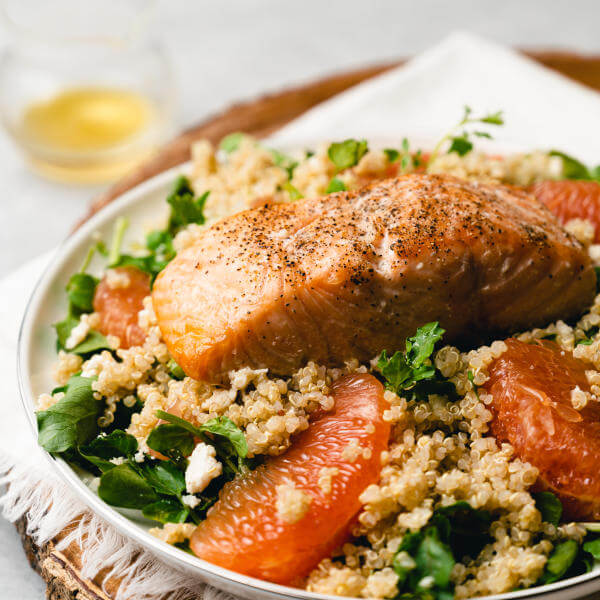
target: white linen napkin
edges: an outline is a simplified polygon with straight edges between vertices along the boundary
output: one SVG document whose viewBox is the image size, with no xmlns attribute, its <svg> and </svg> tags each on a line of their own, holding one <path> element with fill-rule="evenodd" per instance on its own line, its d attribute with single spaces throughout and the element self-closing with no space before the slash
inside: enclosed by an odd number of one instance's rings
<svg viewBox="0 0 600 600">
<path fill-rule="evenodd" d="M 459 120 L 466 103 L 479 113 L 503 109 L 506 125 L 493 131 L 500 148 L 541 149 L 558 148 L 592 164 L 600 164 L 600 136 L 589 134 L 600 131 L 600 95 L 541 66 L 511 50 L 468 34 L 460 33 L 453 35 L 401 67 L 355 87 L 311 110 L 277 133 L 269 142 L 273 145 L 301 145 L 319 140 L 361 136 L 383 140 L 409 138 L 434 140 Z M 48 490 L 60 489 L 61 506 L 79 505 L 60 484 L 35 472 L 35 466 L 44 463 L 21 407 L 16 380 L 16 350 L 19 325 L 29 294 L 51 256 L 43 255 L 0 281 L 0 394 L 8 418 L 0 419 L 0 471 L 16 465 L 23 491 L 44 484 Z M 110 556 L 126 542 L 109 526 L 92 519 L 90 523 L 99 545 L 87 559 L 88 573 L 92 575 L 105 566 L 116 566 Z M 5 496 L 1 501 L 5 515 L 13 520 L 25 511 L 35 509 L 35 532 L 40 543 L 50 538 L 62 524 L 56 513 L 40 510 L 38 493 L 36 506 Z M 144 591 L 147 599 L 157 598 L 163 593 L 165 582 L 181 592 L 185 590 L 179 577 L 170 577 L 174 570 L 143 553 L 154 578 Z M 120 599 L 139 597 L 140 590 L 134 586 L 120 593 Z M 133 584 L 145 577 L 146 570 L 134 572 Z M 196 587 L 198 598 L 214 593 Z M 132 545 L 132 556 L 138 549 Z"/>
</svg>

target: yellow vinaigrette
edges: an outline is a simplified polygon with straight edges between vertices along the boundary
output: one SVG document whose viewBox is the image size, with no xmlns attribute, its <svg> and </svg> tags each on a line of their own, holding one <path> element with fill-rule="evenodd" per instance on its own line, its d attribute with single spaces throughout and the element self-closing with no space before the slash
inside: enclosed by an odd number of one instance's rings
<svg viewBox="0 0 600 600">
<path fill-rule="evenodd" d="M 154 117 L 154 110 L 152 104 L 142 96 L 134 92 L 123 90 L 98 87 L 79 87 L 64 90 L 48 100 L 33 103 L 25 111 L 23 118 L 23 132 L 30 141 L 56 151 L 73 151 L 77 152 L 96 151 L 110 148 L 126 141 L 144 129 Z"/>
</svg>

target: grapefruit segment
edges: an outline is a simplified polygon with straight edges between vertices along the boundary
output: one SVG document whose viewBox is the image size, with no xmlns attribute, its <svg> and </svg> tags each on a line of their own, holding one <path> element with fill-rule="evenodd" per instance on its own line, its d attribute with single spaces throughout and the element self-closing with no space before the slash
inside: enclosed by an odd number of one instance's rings
<svg viewBox="0 0 600 600">
<path fill-rule="evenodd" d="M 570 220 L 577 218 L 589 220 L 596 226 L 595 239 L 596 243 L 600 242 L 600 184 L 593 181 L 581 181 L 567 180 L 553 181 L 549 180 L 533 184 L 531 190 L 535 197 L 547 206 L 563 225 Z"/>
<path fill-rule="evenodd" d="M 562 500 L 565 520 L 600 520 L 600 471 L 597 466 L 600 455 L 600 402 L 591 399 L 582 410 L 574 410 L 571 399 L 571 392 L 576 386 L 589 393 L 590 387 L 585 372 L 590 367 L 551 341 L 530 345 L 512 338 L 505 342 L 509 349 L 493 362 L 489 370 L 491 376 L 484 386 L 493 397 L 491 408 L 493 419 L 490 425 L 493 434 L 499 442 L 509 442 L 521 459 L 529 462 L 540 471 L 536 487 L 554 492 Z"/>
<path fill-rule="evenodd" d="M 150 294 L 150 279 L 148 275 L 135 267 L 128 266 L 111 269 L 113 273 L 105 275 L 96 287 L 93 303 L 94 311 L 100 314 L 100 323 L 99 330 L 102 334 L 117 336 L 120 340 L 120 348 L 126 348 L 143 344 L 146 336 L 144 331 L 138 324 L 138 312 L 143 309 L 143 299 Z"/>
<path fill-rule="evenodd" d="M 334 409 L 314 416 L 308 429 L 300 434 L 284 454 L 270 459 L 253 471 L 226 484 L 221 492 L 219 500 L 209 512 L 207 519 L 198 526 L 190 541 L 191 548 L 197 556 L 212 563 L 243 574 L 283 584 L 291 584 L 305 576 L 347 538 L 351 526 L 361 506 L 359 496 L 368 485 L 377 482 L 381 469 L 381 453 L 388 445 L 390 426 L 383 419 L 385 404 L 382 385 L 369 374 L 354 374 L 343 377 L 333 384 Z M 330 489 L 322 483 L 325 472 L 331 474 Z"/>
</svg>

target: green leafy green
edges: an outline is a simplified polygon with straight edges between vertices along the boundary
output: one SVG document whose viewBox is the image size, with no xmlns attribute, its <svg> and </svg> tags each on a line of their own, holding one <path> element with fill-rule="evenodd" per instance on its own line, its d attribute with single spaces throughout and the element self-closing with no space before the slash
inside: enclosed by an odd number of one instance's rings
<svg viewBox="0 0 600 600">
<path fill-rule="evenodd" d="M 561 518 L 563 509 L 562 504 L 558 497 L 551 492 L 544 491 L 532 494 L 535 501 L 536 507 L 541 513 L 543 521 L 550 523 L 555 526 L 558 526 Z"/>
<path fill-rule="evenodd" d="M 488 511 L 472 508 L 467 501 L 459 501 L 454 504 L 436 509 L 432 517 L 431 522 L 444 532 L 454 556 L 458 559 L 468 556 L 474 559 L 478 556 L 484 546 L 493 541 L 488 531 L 492 521 L 491 515 Z"/>
<path fill-rule="evenodd" d="M 436 145 L 429 159 L 430 163 L 434 161 L 441 152 L 443 147 L 447 145 L 447 153 L 456 153 L 462 157 L 470 152 L 474 146 L 470 136 L 491 138 L 490 132 L 476 130 L 472 131 L 472 126 L 478 124 L 484 124 L 496 126 L 500 126 L 504 124 L 504 120 L 501 111 L 486 114 L 481 117 L 473 116 L 471 108 L 465 105 L 463 116 L 459 123 L 446 134 L 440 140 Z"/>
<path fill-rule="evenodd" d="M 135 437 L 119 429 L 116 429 L 107 435 L 101 435 L 97 437 L 88 444 L 79 448 L 80 454 L 103 472 L 110 470 L 117 466 L 109 460 L 119 457 L 131 457 L 138 451 L 138 444 Z"/>
<path fill-rule="evenodd" d="M 594 559 L 600 561 L 600 538 L 599 538 L 584 542 L 583 546 L 583 550 L 591 554 Z"/>
<path fill-rule="evenodd" d="M 121 464 L 105 472 L 100 479 L 98 494 L 100 498 L 109 504 L 125 508 L 140 509 L 149 504 L 159 500 L 158 496 L 150 484 L 129 464 Z"/>
<path fill-rule="evenodd" d="M 94 277 L 86 273 L 79 272 L 72 275 L 66 287 L 67 295 L 70 303 L 72 307 L 81 313 L 89 313 L 93 311 L 93 299 L 98 280 Z"/>
<path fill-rule="evenodd" d="M 248 451 L 247 441 L 244 434 L 241 429 L 227 417 L 222 416 L 210 420 L 198 427 L 193 425 L 187 421 L 169 413 L 160 410 L 156 412 L 156 416 L 166 421 L 187 431 L 194 436 L 206 439 L 206 433 L 218 436 L 227 440 L 237 455 L 243 458 L 247 457 Z"/>
<path fill-rule="evenodd" d="M 593 168 L 588 167 L 577 159 L 567 154 L 557 150 L 551 150 L 548 155 L 558 157 L 562 159 L 563 168 L 562 175 L 564 179 L 581 180 L 585 180 L 600 181 L 600 166 Z"/>
<path fill-rule="evenodd" d="M 152 430 L 147 439 L 147 443 L 148 447 L 163 455 L 168 457 L 175 462 L 181 464 L 182 459 L 190 455 L 194 448 L 194 436 L 184 429 L 177 425 L 163 424 Z"/>
<path fill-rule="evenodd" d="M 299 163 L 291 157 L 275 149 L 271 149 L 270 151 L 273 157 L 274 164 L 279 167 L 285 170 L 288 177 L 288 181 L 291 181 L 295 169 Z"/>
<path fill-rule="evenodd" d="M 491 515 L 486 511 L 474 509 L 466 502 L 460 501 L 452 505 L 436 509 L 426 526 L 418 532 L 406 533 L 393 559 L 392 566 L 399 578 L 398 585 L 399 597 L 426 597 L 439 600 L 452 597 L 453 587 L 450 577 L 455 563 L 467 557 L 476 558 L 485 545 L 493 541 L 489 533 Z"/>
<path fill-rule="evenodd" d="M 328 147 L 328 157 L 336 167 L 337 173 L 348 168 L 355 166 L 368 151 L 368 145 L 366 140 L 347 139 L 346 141 L 333 143 Z"/>
<path fill-rule="evenodd" d="M 156 277 L 176 255 L 172 239 L 180 229 L 192 223 L 199 224 L 205 224 L 204 206 L 209 195 L 208 191 L 196 198 L 187 176 L 180 176 L 175 181 L 172 189 L 167 198 L 167 202 L 171 207 L 166 230 L 154 230 L 147 235 L 145 243 L 147 254 L 136 256 L 120 252 L 121 229 L 117 225 L 111 246 L 109 262 L 110 267 L 131 266 L 151 275 L 151 283 Z"/>
<path fill-rule="evenodd" d="M 415 555 L 415 560 L 417 567 L 417 572 L 421 578 L 431 576 L 437 587 L 442 589 L 447 587 L 450 582 L 450 577 L 455 561 L 449 546 L 440 539 L 440 535 L 438 529 L 434 527 L 430 527 L 425 530 L 424 535 Z"/>
<path fill-rule="evenodd" d="M 97 421 L 103 409 L 103 402 L 95 399 L 93 395 L 92 386 L 93 379 L 77 375 L 71 377 L 67 384 L 64 397 L 48 409 L 37 413 L 38 442 L 47 452 L 60 453 L 72 449 L 91 440 L 98 431 Z"/>
<path fill-rule="evenodd" d="M 64 320 L 56 323 L 53 326 L 57 335 L 57 344 L 59 349 L 64 349 L 71 353 L 85 356 L 103 349 L 111 349 L 105 336 L 95 330 L 91 329 L 88 333 L 84 340 L 72 348 L 67 349 L 66 344 L 73 328 L 77 326 L 80 321 L 79 317 L 73 316 L 70 312 Z"/>
<path fill-rule="evenodd" d="M 168 461 L 152 461 L 149 463 L 145 463 L 140 467 L 141 473 L 149 484 L 153 487 L 155 491 L 161 494 L 179 496 L 185 491 L 186 487 L 184 472 L 173 463 Z"/>
<path fill-rule="evenodd" d="M 330 181 L 325 191 L 328 194 L 342 191 L 346 191 L 347 189 L 344 183 L 340 178 L 334 177 Z"/>
<path fill-rule="evenodd" d="M 304 198 L 303 197 L 302 193 L 294 186 L 288 181 L 287 181 L 281 186 L 283 190 L 287 191 L 290 197 L 293 201 Z"/>
<path fill-rule="evenodd" d="M 389 162 L 393 164 L 395 162 L 400 158 L 400 153 L 397 149 L 388 148 L 383 150 L 383 151 L 387 158 Z"/>
<path fill-rule="evenodd" d="M 431 393 L 453 393 L 453 386 L 448 380 L 443 380 L 435 367 L 431 362 L 431 358 L 435 345 L 442 337 L 445 331 L 439 326 L 438 322 L 431 322 L 417 329 L 415 336 L 410 337 L 405 341 L 405 353 L 398 351 L 389 358 L 385 350 L 381 353 L 376 367 L 384 378 L 388 389 L 398 394 L 411 390 L 411 396 L 424 398 Z"/>
<path fill-rule="evenodd" d="M 448 153 L 456 153 L 460 156 L 463 156 L 470 152 L 473 148 L 473 144 L 468 138 L 467 132 L 464 132 L 462 136 L 457 136 L 452 138 Z"/>
<path fill-rule="evenodd" d="M 190 510 L 186 507 L 178 500 L 174 498 L 164 498 L 150 504 L 146 504 L 142 509 L 143 515 L 147 518 L 155 520 L 162 523 L 181 523 L 185 522 L 189 514 Z"/>
<path fill-rule="evenodd" d="M 219 145 L 219 149 L 229 154 L 229 153 L 233 152 L 238 149 L 242 141 L 245 137 L 243 133 L 239 132 L 234 132 L 222 138 Z"/>
<path fill-rule="evenodd" d="M 175 360 L 171 358 L 167 363 L 167 367 L 171 376 L 177 380 L 181 380 L 185 377 L 185 373 L 183 369 L 179 366 Z"/>
<path fill-rule="evenodd" d="M 538 583 L 541 584 L 548 584 L 559 580 L 565 576 L 574 562 L 579 552 L 579 546 L 575 540 L 570 539 L 559 543 L 555 546 L 546 563 L 544 571 Z"/>
<path fill-rule="evenodd" d="M 188 178 L 184 176 L 180 176 L 176 180 L 172 191 L 167 198 L 167 201 L 171 207 L 171 213 L 169 219 L 167 230 L 169 234 L 173 235 L 181 228 L 193 223 L 201 225 L 205 223 L 204 210 L 204 206 L 210 193 L 209 190 L 196 198 Z"/>
</svg>

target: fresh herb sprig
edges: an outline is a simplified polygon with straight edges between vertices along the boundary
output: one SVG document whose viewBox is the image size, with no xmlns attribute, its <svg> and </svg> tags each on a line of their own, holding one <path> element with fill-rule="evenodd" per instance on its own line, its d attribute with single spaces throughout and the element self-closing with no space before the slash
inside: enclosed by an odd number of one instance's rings
<svg viewBox="0 0 600 600">
<path fill-rule="evenodd" d="M 197 198 L 186 176 L 180 176 L 176 180 L 170 193 L 167 198 L 170 209 L 167 227 L 163 230 L 154 230 L 147 235 L 145 243 L 146 254 L 135 256 L 121 252 L 122 239 L 128 224 L 125 219 L 118 220 L 115 229 L 109 255 L 109 267 L 132 266 L 150 275 L 152 283 L 157 276 L 176 255 L 172 239 L 180 229 L 192 223 L 201 225 L 205 223 L 204 208 L 210 192 L 206 192 Z"/>
<path fill-rule="evenodd" d="M 400 150 L 389 148 L 384 149 L 383 151 L 390 163 L 393 164 L 399 161 L 400 174 L 404 174 L 413 171 L 417 168 L 422 165 L 422 150 L 411 151 L 409 139 L 405 137 L 402 140 Z"/>
<path fill-rule="evenodd" d="M 350 138 L 340 142 L 333 142 L 328 148 L 327 153 L 329 158 L 334 165 L 336 174 L 329 182 L 324 193 L 334 193 L 348 190 L 345 183 L 337 176 L 340 172 L 357 165 L 360 160 L 368 151 L 368 144 L 366 140 L 358 140 Z"/>
<path fill-rule="evenodd" d="M 429 163 L 432 163 L 442 151 L 443 147 L 448 145 L 447 150 L 448 154 L 454 152 L 463 157 L 473 149 L 473 137 L 488 138 L 492 137 L 489 132 L 472 128 L 476 125 L 485 125 L 500 126 L 504 124 L 504 120 L 501 111 L 486 114 L 481 117 L 473 116 L 472 110 L 469 106 L 465 106 L 463 116 L 459 123 L 455 126 L 445 135 L 441 138 L 434 148 L 429 159 Z"/>
<path fill-rule="evenodd" d="M 455 391 L 454 385 L 442 376 L 432 363 L 431 356 L 437 343 L 441 340 L 445 330 L 440 327 L 438 322 L 431 322 L 418 328 L 414 336 L 407 338 L 404 352 L 397 351 L 389 358 L 385 349 L 380 355 L 376 367 L 385 380 L 386 388 L 400 395 L 404 395 L 410 399 L 425 400 L 429 394 L 435 393 L 453 395 Z"/>
</svg>

